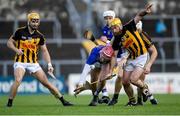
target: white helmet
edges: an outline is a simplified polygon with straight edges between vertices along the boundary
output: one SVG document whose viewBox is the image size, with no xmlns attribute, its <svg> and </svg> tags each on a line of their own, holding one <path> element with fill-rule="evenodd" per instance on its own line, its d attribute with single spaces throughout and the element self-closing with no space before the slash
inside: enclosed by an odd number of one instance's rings
<svg viewBox="0 0 180 116">
<path fill-rule="evenodd" d="M 115 18 L 115 12 L 112 10 L 108 10 L 103 13 L 103 17 L 109 16 L 113 16 L 111 17 Z"/>
<path fill-rule="evenodd" d="M 138 30 L 142 30 L 142 21 L 139 21 L 136 25 L 136 27 Z"/>
</svg>

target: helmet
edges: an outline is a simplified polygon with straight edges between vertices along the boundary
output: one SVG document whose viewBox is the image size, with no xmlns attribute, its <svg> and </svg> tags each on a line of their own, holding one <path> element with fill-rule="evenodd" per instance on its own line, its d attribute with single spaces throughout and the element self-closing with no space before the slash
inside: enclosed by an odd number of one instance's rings
<svg viewBox="0 0 180 116">
<path fill-rule="evenodd" d="M 28 14 L 27 17 L 28 21 L 30 21 L 32 19 L 40 19 L 40 17 L 39 13 L 35 12 L 32 12 Z"/>
<path fill-rule="evenodd" d="M 115 18 L 111 21 L 110 26 L 114 26 L 119 25 L 117 26 L 122 26 L 122 23 L 120 19 L 119 18 Z"/>
<path fill-rule="evenodd" d="M 105 46 L 101 51 L 102 54 L 107 57 L 110 58 L 114 55 L 114 51 L 112 47 L 113 46 Z"/>
<path fill-rule="evenodd" d="M 111 17 L 115 18 L 115 12 L 112 10 L 108 10 L 103 13 L 103 17 L 109 16 L 113 16 Z"/>
<path fill-rule="evenodd" d="M 140 21 L 136 24 L 136 28 L 140 30 L 142 30 L 142 21 Z"/>
</svg>

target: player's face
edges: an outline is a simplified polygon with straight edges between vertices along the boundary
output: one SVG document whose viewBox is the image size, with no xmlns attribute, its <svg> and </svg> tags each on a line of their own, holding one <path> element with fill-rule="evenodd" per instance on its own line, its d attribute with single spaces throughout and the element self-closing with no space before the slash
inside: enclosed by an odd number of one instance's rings
<svg viewBox="0 0 180 116">
<path fill-rule="evenodd" d="M 114 25 L 116 26 L 112 26 L 111 29 L 114 35 L 116 35 L 120 33 L 122 32 L 120 31 L 122 31 L 118 25 Z"/>
<path fill-rule="evenodd" d="M 105 23 L 109 26 L 111 21 L 113 20 L 113 17 L 111 16 L 106 16 L 105 18 L 104 16 Z"/>
<path fill-rule="evenodd" d="M 102 62 L 106 62 L 110 61 L 110 58 L 106 56 L 102 53 L 100 53 L 100 61 Z"/>
<path fill-rule="evenodd" d="M 29 22 L 29 26 L 32 28 L 30 29 L 37 30 L 40 24 L 40 20 L 38 19 L 31 19 Z"/>
</svg>

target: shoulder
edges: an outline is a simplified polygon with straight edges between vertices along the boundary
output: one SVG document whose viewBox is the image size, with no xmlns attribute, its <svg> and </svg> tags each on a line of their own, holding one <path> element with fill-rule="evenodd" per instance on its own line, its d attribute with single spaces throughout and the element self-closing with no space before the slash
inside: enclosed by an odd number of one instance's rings
<svg viewBox="0 0 180 116">
<path fill-rule="evenodd" d="M 44 36 L 38 29 L 36 32 L 39 37 L 40 35 L 40 38 L 44 38 Z"/>
<path fill-rule="evenodd" d="M 103 47 L 103 45 L 100 45 L 98 46 L 94 48 L 93 47 L 92 53 L 98 53 Z"/>
<path fill-rule="evenodd" d="M 124 25 L 123 26 L 124 29 L 126 30 L 131 29 L 136 27 L 136 25 L 134 19 L 132 19 Z"/>
<path fill-rule="evenodd" d="M 20 27 L 16 29 L 16 32 L 21 32 L 26 30 L 26 26 L 22 26 L 24 27 Z"/>
</svg>

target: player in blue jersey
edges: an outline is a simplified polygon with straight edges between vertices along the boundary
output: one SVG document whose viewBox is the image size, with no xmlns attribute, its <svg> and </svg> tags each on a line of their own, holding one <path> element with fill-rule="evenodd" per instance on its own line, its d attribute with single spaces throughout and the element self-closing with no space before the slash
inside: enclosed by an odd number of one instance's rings
<svg viewBox="0 0 180 116">
<path fill-rule="evenodd" d="M 80 78 L 78 85 L 79 87 L 77 88 L 83 87 L 86 82 L 86 78 L 88 74 L 93 74 L 95 75 L 91 75 L 91 83 L 98 81 L 96 80 L 102 81 L 100 80 L 104 80 L 104 78 L 105 78 L 108 73 L 109 75 L 110 68 L 109 70 L 110 66 L 110 62 L 112 57 L 114 53 L 113 49 L 112 49 L 111 45 L 105 45 L 107 46 L 100 45 L 92 49 L 90 54 L 86 62 L 86 64 L 85 64 L 82 72 Z M 97 83 L 93 84 L 92 84 L 91 88 L 92 92 L 93 95 L 97 88 Z M 96 64 L 94 63 L 98 64 L 96 63 L 100 64 L 99 68 L 92 68 L 92 65 Z M 106 82 L 102 82 L 102 87 L 104 87 L 105 83 Z M 97 73 L 91 73 L 95 71 Z"/>
<path fill-rule="evenodd" d="M 103 33 L 100 39 L 96 39 L 93 37 L 89 37 L 89 39 L 84 40 L 82 43 L 83 46 L 89 55 L 92 50 L 92 49 L 100 45 L 104 45 L 103 46 L 110 43 L 111 38 L 112 40 L 113 35 L 109 27 L 110 22 L 115 16 L 115 12 L 110 10 L 103 12 L 103 16 L 106 26 L 105 24 L 105 28 L 104 26 L 102 30 Z M 95 65 L 91 65 L 91 67 L 96 66 L 92 69 L 90 74 L 92 78 L 91 77 L 91 82 L 93 82 L 98 79 L 95 78 L 96 76 L 97 78 L 100 72 L 99 63 L 97 62 L 96 61 Z M 99 99 L 99 103 L 109 103 L 110 98 L 109 98 L 107 90 L 105 86 L 104 87 L 102 90 L 102 97 L 103 98 Z M 89 59 L 90 62 L 92 60 L 93 63 L 94 60 L 92 59 Z M 96 85 L 93 85 L 93 88 L 96 88 Z M 88 34 L 90 35 L 93 33 Z M 87 34 L 86 36 L 88 36 Z"/>
</svg>

